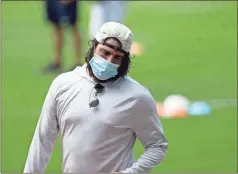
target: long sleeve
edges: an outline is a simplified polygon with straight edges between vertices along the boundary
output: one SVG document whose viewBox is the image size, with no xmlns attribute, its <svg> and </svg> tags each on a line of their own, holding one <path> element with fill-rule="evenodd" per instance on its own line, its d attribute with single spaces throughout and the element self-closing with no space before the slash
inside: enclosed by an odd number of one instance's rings
<svg viewBox="0 0 238 174">
<path fill-rule="evenodd" d="M 152 96 L 142 96 L 144 97 L 140 97 L 140 99 L 135 102 L 135 106 L 136 106 L 134 110 L 135 117 L 134 118 L 134 130 L 138 138 L 141 142 L 143 145 L 145 149 L 145 151 L 140 157 L 131 167 L 120 172 L 125 173 L 146 173 L 150 172 L 151 169 L 160 163 L 165 156 L 166 153 L 168 149 L 168 143 L 163 131 L 162 125 L 159 119 L 157 112 L 156 106 Z"/>
<path fill-rule="evenodd" d="M 53 82 L 46 96 L 41 112 L 39 120 L 37 124 L 36 128 L 30 147 L 29 151 L 24 170 L 24 173 L 43 173 L 49 161 L 52 151 L 53 148 L 58 136 L 59 129 L 57 121 L 55 105 L 55 100 L 56 90 L 54 86 L 54 82 Z"/>
</svg>

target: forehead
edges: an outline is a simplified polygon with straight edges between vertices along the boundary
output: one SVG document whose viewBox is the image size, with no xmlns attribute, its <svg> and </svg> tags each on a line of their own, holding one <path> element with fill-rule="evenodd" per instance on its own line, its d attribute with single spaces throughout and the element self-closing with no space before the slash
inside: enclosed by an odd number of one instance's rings
<svg viewBox="0 0 238 174">
<path fill-rule="evenodd" d="M 110 52 L 114 52 L 121 56 L 124 56 L 125 55 L 124 52 L 120 51 L 121 47 L 121 46 L 120 42 L 115 39 L 111 38 L 107 39 L 103 44 L 99 44 L 99 48 L 106 50 Z"/>
</svg>

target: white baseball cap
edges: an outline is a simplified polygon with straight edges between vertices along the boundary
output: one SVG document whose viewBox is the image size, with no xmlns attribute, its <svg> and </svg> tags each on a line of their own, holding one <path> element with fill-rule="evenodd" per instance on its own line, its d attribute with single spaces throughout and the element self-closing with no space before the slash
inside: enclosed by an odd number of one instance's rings
<svg viewBox="0 0 238 174">
<path fill-rule="evenodd" d="M 98 33 L 96 34 L 95 38 L 98 42 L 103 43 L 103 42 L 106 38 L 113 37 L 117 39 L 121 42 L 122 46 L 122 48 L 121 49 L 129 53 L 131 48 L 133 36 L 133 34 L 131 30 L 129 28 L 122 24 L 117 22 L 108 22 L 104 24 L 103 24 Z"/>
</svg>

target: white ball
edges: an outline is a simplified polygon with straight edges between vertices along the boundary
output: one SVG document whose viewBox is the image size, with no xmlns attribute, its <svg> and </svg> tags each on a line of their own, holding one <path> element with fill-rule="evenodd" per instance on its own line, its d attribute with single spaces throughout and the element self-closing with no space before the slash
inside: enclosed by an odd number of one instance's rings
<svg viewBox="0 0 238 174">
<path fill-rule="evenodd" d="M 181 95 L 170 95 L 164 100 L 163 105 L 164 116 L 167 117 L 183 117 L 187 116 L 189 104 L 190 103 L 188 99 L 185 97 Z"/>
</svg>

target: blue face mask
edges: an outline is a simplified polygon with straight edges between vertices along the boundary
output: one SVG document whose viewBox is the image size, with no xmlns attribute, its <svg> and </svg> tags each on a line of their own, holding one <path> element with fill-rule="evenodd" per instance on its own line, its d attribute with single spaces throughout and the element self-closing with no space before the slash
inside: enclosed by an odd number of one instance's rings
<svg viewBox="0 0 238 174">
<path fill-rule="evenodd" d="M 115 64 L 112 63 L 106 60 L 98 55 L 95 55 L 90 61 L 89 63 L 92 69 L 94 75 L 100 80 L 106 80 L 110 78 L 115 77 L 118 73 L 118 69 L 119 65 Z"/>
</svg>

